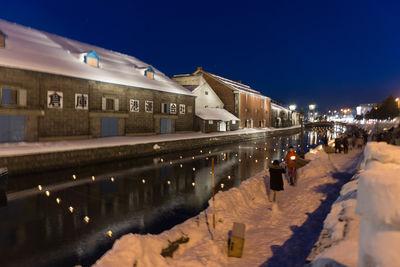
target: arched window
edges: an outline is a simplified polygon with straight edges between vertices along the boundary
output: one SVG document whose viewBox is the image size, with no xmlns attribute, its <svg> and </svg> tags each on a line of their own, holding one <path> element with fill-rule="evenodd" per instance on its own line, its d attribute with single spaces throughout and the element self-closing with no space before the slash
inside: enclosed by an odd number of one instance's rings
<svg viewBox="0 0 400 267">
<path fill-rule="evenodd" d="M 144 73 L 144 77 L 145 76 L 150 79 L 153 80 L 154 80 L 154 69 L 150 66 L 148 67 L 147 67 Z"/>
</svg>

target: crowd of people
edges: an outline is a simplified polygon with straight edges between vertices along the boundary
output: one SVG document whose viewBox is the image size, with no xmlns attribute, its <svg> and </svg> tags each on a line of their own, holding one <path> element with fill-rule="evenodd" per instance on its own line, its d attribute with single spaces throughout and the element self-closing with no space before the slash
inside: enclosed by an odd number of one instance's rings
<svg viewBox="0 0 400 267">
<path fill-rule="evenodd" d="M 400 124 L 396 126 L 398 127 L 392 127 L 387 130 L 379 132 L 377 132 L 373 134 L 371 139 L 374 141 L 381 142 L 386 142 L 389 144 L 400 146 Z"/>
<path fill-rule="evenodd" d="M 349 131 L 342 135 L 335 138 L 334 143 L 335 153 L 343 153 L 347 154 L 351 149 L 356 148 L 361 148 L 367 143 L 368 139 L 368 135 L 366 131 L 357 128 L 357 129 L 350 131 Z"/>
<path fill-rule="evenodd" d="M 269 178 L 267 175 L 264 177 L 269 200 L 276 204 L 278 193 L 284 190 L 284 178 L 285 174 L 289 185 L 295 186 L 297 182 L 297 170 L 299 163 L 303 161 L 296 152 L 292 145 L 290 147 L 283 161 L 274 160 L 269 168 Z M 334 148 L 328 147 L 329 140 L 326 136 L 321 139 L 323 145 L 326 149 L 331 148 L 332 149 L 331 153 L 347 153 L 353 149 L 360 149 L 367 143 L 369 136 L 365 130 L 354 127 L 349 127 L 345 133 L 339 136 L 334 139 Z"/>
</svg>

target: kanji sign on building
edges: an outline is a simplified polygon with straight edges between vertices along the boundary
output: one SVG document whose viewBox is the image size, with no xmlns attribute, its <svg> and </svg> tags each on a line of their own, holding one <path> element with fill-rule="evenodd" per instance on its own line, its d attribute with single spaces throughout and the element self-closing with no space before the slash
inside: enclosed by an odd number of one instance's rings
<svg viewBox="0 0 400 267">
<path fill-rule="evenodd" d="M 139 100 L 131 99 L 130 100 L 130 112 L 138 112 L 140 111 Z"/>
<path fill-rule="evenodd" d="M 88 109 L 88 94 L 75 94 L 75 109 L 79 109 L 86 110 Z"/>
<path fill-rule="evenodd" d="M 48 91 L 47 96 L 47 107 L 50 108 L 59 108 L 59 109 L 63 108 L 63 94 L 62 92 L 54 91 Z"/>
<path fill-rule="evenodd" d="M 177 104 L 175 103 L 170 103 L 170 114 L 177 114 Z"/>
</svg>

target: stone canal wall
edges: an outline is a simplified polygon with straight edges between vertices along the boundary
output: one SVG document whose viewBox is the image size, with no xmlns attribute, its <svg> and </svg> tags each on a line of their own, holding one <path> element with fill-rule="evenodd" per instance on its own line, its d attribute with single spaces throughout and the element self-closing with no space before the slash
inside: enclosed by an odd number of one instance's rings
<svg viewBox="0 0 400 267">
<path fill-rule="evenodd" d="M 157 155 L 174 152 L 215 146 L 252 140 L 273 136 L 294 134 L 300 132 L 300 128 L 292 128 L 273 131 L 245 134 L 229 135 L 180 140 L 129 145 L 116 146 L 93 148 L 77 150 L 64 151 L 26 155 L 0 157 L 0 166 L 4 166 L 8 168 L 10 174 L 32 173 L 65 168 L 82 166 L 92 164 L 133 158 L 137 157 Z M 154 150 L 156 143 L 159 148 Z"/>
</svg>

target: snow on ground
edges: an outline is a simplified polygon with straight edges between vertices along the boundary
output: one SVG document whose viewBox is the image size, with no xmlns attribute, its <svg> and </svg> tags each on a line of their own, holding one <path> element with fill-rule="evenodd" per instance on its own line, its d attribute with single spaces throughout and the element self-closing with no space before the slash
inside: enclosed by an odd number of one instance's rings
<svg viewBox="0 0 400 267">
<path fill-rule="evenodd" d="M 400 266 L 400 256 L 398 252 L 400 245 L 400 206 L 398 201 L 400 193 L 400 161 L 398 156 L 400 152 L 400 147 L 382 143 L 371 142 L 365 147 L 363 161 L 360 165 L 361 169 L 350 182 L 343 186 L 339 197 L 333 205 L 330 213 L 324 223 L 324 228 L 311 256 L 313 260 L 311 266 L 315 267 L 324 266 L 357 266 Z"/>
<path fill-rule="evenodd" d="M 313 161 L 299 171 L 299 178 L 297 187 L 291 187 L 286 184 L 285 189 L 278 197 L 278 206 L 274 206 L 267 200 L 263 172 L 243 182 L 240 187 L 216 194 L 215 199 L 215 206 L 210 199 L 210 207 L 198 215 L 173 228 L 158 235 L 147 235 L 129 234 L 122 237 L 114 243 L 113 248 L 100 258 L 94 266 L 99 267 L 120 266 L 149 266 L 260 266 L 302 266 L 321 230 L 321 225 L 342 184 L 348 179 L 349 175 L 338 170 L 346 172 L 354 170 L 354 163 L 359 157 L 360 153 L 355 151 L 347 155 L 328 155 L 319 148 L 312 152 Z M 233 222 L 245 223 L 246 227 L 245 245 L 242 258 L 227 258 L 227 233 L 231 229 Z M 168 246 L 168 240 L 173 241 L 186 234 L 190 239 L 188 243 L 181 245 L 172 258 L 163 258 L 160 254 L 161 250 Z M 214 210 L 216 215 L 216 229 L 212 229 L 212 216 Z"/>
<path fill-rule="evenodd" d="M 182 140 L 201 138 L 215 138 L 221 136 L 260 133 L 285 130 L 298 128 L 301 126 L 295 126 L 291 127 L 274 129 L 276 128 L 252 129 L 242 129 L 234 131 L 209 133 L 191 132 L 157 135 L 129 136 L 88 139 L 63 141 L 37 142 L 4 143 L 0 145 L 0 157 L 13 156 L 32 154 L 49 153 L 53 152 L 77 150 L 94 148 L 107 147 L 152 143 Z M 160 148 L 158 144 L 156 148 Z"/>
</svg>

